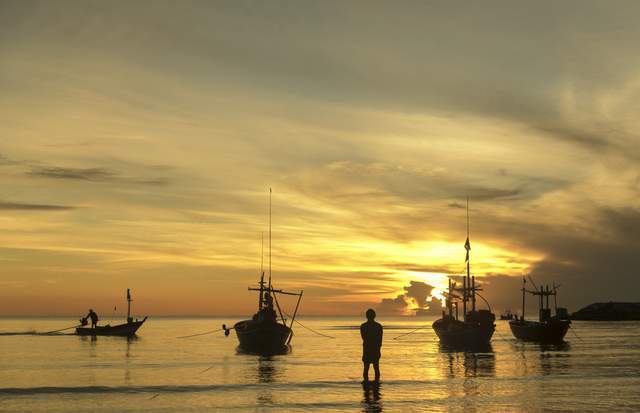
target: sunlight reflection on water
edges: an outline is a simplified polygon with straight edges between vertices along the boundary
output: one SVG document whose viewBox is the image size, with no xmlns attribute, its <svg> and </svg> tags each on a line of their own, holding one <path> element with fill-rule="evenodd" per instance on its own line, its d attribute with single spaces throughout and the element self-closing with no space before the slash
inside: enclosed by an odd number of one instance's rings
<svg viewBox="0 0 640 413">
<path fill-rule="evenodd" d="M 386 327 L 381 363 L 382 382 L 379 387 L 361 385 L 361 342 L 356 327 L 362 320 L 341 318 L 305 318 L 303 323 L 336 338 L 324 338 L 302 329 L 297 329 L 289 354 L 264 357 L 238 353 L 236 337 L 221 334 L 182 339 L 175 337 L 205 331 L 232 319 L 202 319 L 150 318 L 134 340 L 111 337 L 0 335 L 0 412 L 66 412 L 75 411 L 177 412 L 228 411 L 473 411 L 539 411 L 640 410 L 640 322 L 606 323 L 574 322 L 575 334 L 569 333 L 565 344 L 552 346 L 518 342 L 512 338 L 506 323 L 499 321 L 492 345 L 472 352 L 452 352 L 440 346 L 426 319 L 413 318 L 379 319 Z M 69 319 L 0 319 L 0 332 L 49 331 L 69 323 Z M 406 336 L 394 338 L 420 326 L 428 327 Z"/>
</svg>

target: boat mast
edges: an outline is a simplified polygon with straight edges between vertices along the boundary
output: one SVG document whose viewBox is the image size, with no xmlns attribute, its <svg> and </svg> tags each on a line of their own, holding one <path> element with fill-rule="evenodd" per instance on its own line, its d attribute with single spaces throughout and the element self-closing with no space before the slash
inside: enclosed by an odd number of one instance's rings
<svg viewBox="0 0 640 413">
<path fill-rule="evenodd" d="M 540 298 L 539 307 L 540 309 L 544 309 L 544 291 L 542 283 L 540 286 Z"/>
<path fill-rule="evenodd" d="M 471 287 L 471 291 L 472 311 L 474 312 L 476 311 L 475 282 L 475 276 L 470 277 L 470 255 L 467 261 L 467 284 Z M 469 240 L 470 235 L 469 232 L 469 220 L 470 222 L 469 215 L 469 199 L 467 196 L 467 239 Z M 469 245 L 469 252 L 470 250 L 470 243 Z"/>
<path fill-rule="evenodd" d="M 453 316 L 452 303 L 452 282 L 451 278 L 448 278 L 448 293 L 446 296 L 446 305 L 448 313 L 448 314 L 451 318 Z"/>
<path fill-rule="evenodd" d="M 469 212 L 469 198 L 467 197 L 466 209 L 467 219 L 467 239 L 465 244 L 465 248 L 467 251 L 467 258 L 466 262 L 467 266 L 466 283 L 466 292 L 465 290 L 466 299 L 471 299 L 471 311 L 475 312 L 476 308 L 475 287 L 475 277 L 470 276 L 470 233 L 469 229 L 470 225 Z M 465 318 L 466 316 L 466 307 L 465 309 Z"/>
<path fill-rule="evenodd" d="M 272 190 L 270 186 L 269 191 L 269 245 L 269 289 L 271 289 L 272 283 L 271 285 L 272 275 L 272 251 L 271 247 L 272 243 L 271 244 L 272 238 L 272 233 L 271 229 L 272 225 L 271 223 L 272 215 L 271 208 L 272 210 Z"/>
<path fill-rule="evenodd" d="M 260 282 L 259 303 L 259 310 L 263 309 L 264 289 L 264 271 L 263 266 L 264 244 L 264 232 L 261 232 L 261 266 L 260 271 L 261 275 Z"/>
<path fill-rule="evenodd" d="M 127 301 L 128 305 L 127 310 L 127 322 L 130 322 L 131 318 L 130 315 L 131 301 L 130 289 L 127 289 Z"/>
<path fill-rule="evenodd" d="M 526 288 L 525 290 L 526 280 L 524 276 L 523 277 L 522 296 L 522 321 L 524 321 L 525 313 L 525 304 Z"/>
<path fill-rule="evenodd" d="M 546 309 L 549 309 L 549 297 L 551 294 L 548 283 L 546 286 Z"/>
</svg>

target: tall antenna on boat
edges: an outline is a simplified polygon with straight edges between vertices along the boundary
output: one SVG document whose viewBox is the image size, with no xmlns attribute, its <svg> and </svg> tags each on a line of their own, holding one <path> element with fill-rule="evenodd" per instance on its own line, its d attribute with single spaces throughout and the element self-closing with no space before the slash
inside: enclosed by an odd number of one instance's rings
<svg viewBox="0 0 640 413">
<path fill-rule="evenodd" d="M 272 204 L 272 200 L 271 202 L 272 194 L 272 190 L 270 186 L 269 191 L 269 244 L 269 289 L 271 289 L 272 268 L 271 263 L 272 254 L 271 245 L 272 236 L 271 227 L 271 220 L 272 212 L 271 214 Z"/>
<path fill-rule="evenodd" d="M 259 310 L 261 310 L 263 306 L 263 302 L 264 296 L 263 292 L 264 290 L 264 271 L 263 267 L 264 245 L 264 232 L 261 232 L 261 263 L 260 274 L 259 305 Z"/>
<path fill-rule="evenodd" d="M 467 240 L 469 237 L 469 198 L 468 195 L 466 201 L 466 206 L 467 224 Z"/>
</svg>

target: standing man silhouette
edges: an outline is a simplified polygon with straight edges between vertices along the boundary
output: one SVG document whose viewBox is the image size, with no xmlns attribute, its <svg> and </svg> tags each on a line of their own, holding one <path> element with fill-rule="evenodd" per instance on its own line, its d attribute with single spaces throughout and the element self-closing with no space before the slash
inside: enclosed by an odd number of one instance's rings
<svg viewBox="0 0 640 413">
<path fill-rule="evenodd" d="M 90 309 L 89 312 L 85 318 L 86 320 L 87 318 L 91 319 L 91 328 L 95 328 L 97 326 L 98 320 L 98 316 L 94 311 L 93 309 Z"/>
<path fill-rule="evenodd" d="M 362 358 L 363 364 L 363 377 L 364 383 L 369 382 L 368 375 L 370 364 L 373 364 L 375 375 L 375 382 L 379 382 L 380 378 L 379 361 L 381 354 L 380 349 L 381 349 L 383 334 L 383 329 L 382 325 L 375 321 L 376 314 L 373 309 L 368 309 L 366 312 L 367 322 L 360 325 L 360 331 L 363 342 L 363 354 Z"/>
</svg>

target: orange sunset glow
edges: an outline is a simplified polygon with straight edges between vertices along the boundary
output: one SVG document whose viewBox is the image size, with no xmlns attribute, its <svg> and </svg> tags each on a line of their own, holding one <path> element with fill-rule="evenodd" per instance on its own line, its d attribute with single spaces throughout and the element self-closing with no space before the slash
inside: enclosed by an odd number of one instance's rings
<svg viewBox="0 0 640 413">
<path fill-rule="evenodd" d="M 334 11 L 308 20 L 303 11 L 257 3 L 253 12 L 243 16 L 227 2 L 203 11 L 169 2 L 148 8 L 139 3 L 102 3 L 98 14 L 81 2 L 72 7 L 45 1 L 25 14 L 17 2 L 2 5 L 0 85 L 0 315 L 78 315 L 91 306 L 105 313 L 122 304 L 126 287 L 135 291 L 137 312 L 156 315 L 234 315 L 252 312 L 256 298 L 245 289 L 259 280 L 264 233 L 264 267 L 268 267 L 269 188 L 273 188 L 271 263 L 275 286 L 304 291 L 303 315 L 358 315 L 371 306 L 383 313 L 411 315 L 441 297 L 449 276 L 465 273 L 466 203 L 469 199 L 471 271 L 486 288 L 486 296 L 500 309 L 515 305 L 522 274 L 561 282 L 568 288 L 587 286 L 579 295 L 568 295 L 572 305 L 587 304 L 600 290 L 613 299 L 630 298 L 615 282 L 637 284 L 636 229 L 640 220 L 638 160 L 638 47 L 615 30 L 601 29 L 611 42 L 596 42 L 579 26 L 558 27 L 556 38 L 538 37 L 540 27 L 526 27 L 506 37 L 489 24 L 471 36 L 467 23 L 456 28 L 404 14 L 400 17 L 390 2 L 375 13 L 346 3 Z M 536 55 L 541 43 L 552 49 L 555 57 L 524 65 L 522 56 Z M 381 15 L 399 21 L 384 34 L 376 30 Z M 426 300 L 413 297 L 412 286 L 428 295 Z M 606 63 L 614 52 L 623 58 Z"/>
</svg>

